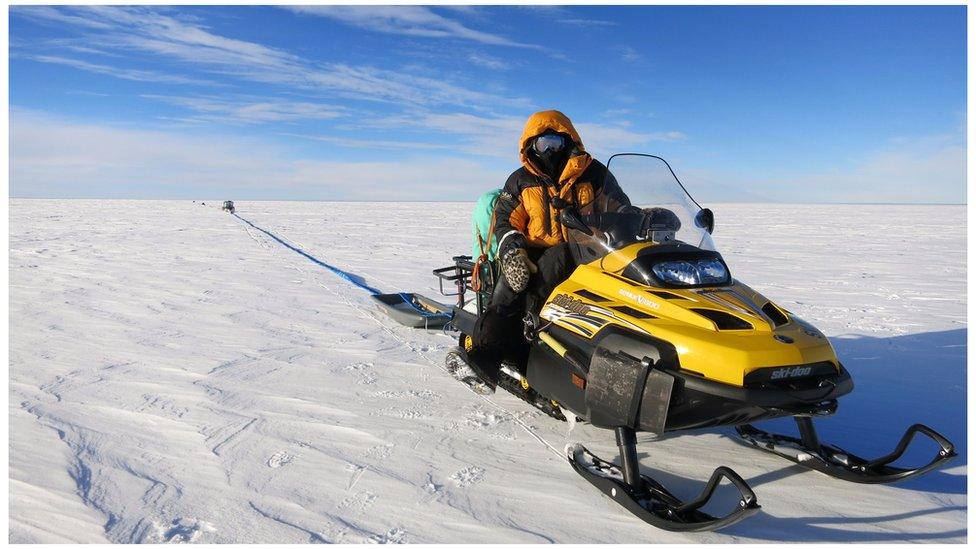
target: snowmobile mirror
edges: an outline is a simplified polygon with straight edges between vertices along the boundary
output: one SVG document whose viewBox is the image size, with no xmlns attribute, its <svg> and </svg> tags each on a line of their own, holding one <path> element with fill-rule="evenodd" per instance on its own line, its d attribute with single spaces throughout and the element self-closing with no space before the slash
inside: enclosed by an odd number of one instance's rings
<svg viewBox="0 0 976 549">
<path fill-rule="evenodd" d="M 703 208 L 696 214 L 695 221 L 697 226 L 706 230 L 710 234 L 712 234 L 714 229 L 714 213 L 708 208 Z"/>
<path fill-rule="evenodd" d="M 592 235 L 593 233 L 592 229 L 585 224 L 580 217 L 578 212 L 574 208 L 566 207 L 560 210 L 559 219 L 561 224 L 571 229 L 577 230 L 587 235 Z"/>
</svg>

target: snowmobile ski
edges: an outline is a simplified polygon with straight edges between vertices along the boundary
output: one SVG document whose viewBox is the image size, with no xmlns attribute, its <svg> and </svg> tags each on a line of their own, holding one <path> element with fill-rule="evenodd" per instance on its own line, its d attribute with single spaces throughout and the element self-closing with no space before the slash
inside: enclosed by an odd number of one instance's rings
<svg viewBox="0 0 976 549">
<path fill-rule="evenodd" d="M 940 467 L 957 455 L 953 444 L 941 434 L 922 424 L 914 424 L 907 430 L 891 453 L 875 459 L 865 459 L 833 445 L 820 443 L 809 417 L 795 417 L 802 437 L 800 438 L 766 432 L 748 424 L 735 427 L 742 440 L 757 448 L 777 455 L 805 467 L 842 480 L 858 483 L 877 484 L 898 482 L 918 476 Z M 938 453 L 928 464 L 915 468 L 903 468 L 890 465 L 905 454 L 916 434 L 922 434 L 936 442 L 940 447 Z"/>
<path fill-rule="evenodd" d="M 713 531 L 736 523 L 753 515 L 760 510 L 755 493 L 740 476 L 728 467 L 720 467 L 715 470 L 698 497 L 688 502 L 683 502 L 666 489 L 663 485 L 646 475 L 640 474 L 636 462 L 636 452 L 631 450 L 630 458 L 622 445 L 621 449 L 622 465 L 618 467 L 594 455 L 579 444 L 567 445 L 567 457 L 573 469 L 603 493 L 621 505 L 627 510 L 650 525 L 669 531 L 684 532 Z M 740 499 L 736 508 L 723 517 L 715 517 L 700 510 L 711 500 L 722 479 L 728 480 L 740 491 Z M 618 429 L 618 445 L 621 439 Z"/>
</svg>

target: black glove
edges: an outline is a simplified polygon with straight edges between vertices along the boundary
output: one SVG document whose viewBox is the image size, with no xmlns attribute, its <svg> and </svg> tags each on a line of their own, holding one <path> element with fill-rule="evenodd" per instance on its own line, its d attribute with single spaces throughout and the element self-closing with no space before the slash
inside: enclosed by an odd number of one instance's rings
<svg viewBox="0 0 976 549">
<path fill-rule="evenodd" d="M 499 257 L 504 257 L 509 252 L 515 249 L 525 249 L 527 245 L 526 240 L 523 234 L 515 231 L 514 231 L 503 237 L 498 252 Z"/>
<path fill-rule="evenodd" d="M 662 230 L 665 231 L 678 231 L 681 226 L 680 220 L 675 213 L 668 209 L 658 207 L 648 208 L 643 210 L 645 217 L 642 223 L 642 232 Z"/>
</svg>

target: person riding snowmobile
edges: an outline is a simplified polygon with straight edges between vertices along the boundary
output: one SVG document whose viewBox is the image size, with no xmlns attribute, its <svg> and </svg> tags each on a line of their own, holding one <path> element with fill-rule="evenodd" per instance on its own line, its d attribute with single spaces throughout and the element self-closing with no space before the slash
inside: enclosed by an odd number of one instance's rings
<svg viewBox="0 0 976 549">
<path fill-rule="evenodd" d="M 519 149 L 522 166 L 510 175 L 495 206 L 493 236 L 497 241 L 502 273 L 485 313 L 478 318 L 468 355 L 469 365 L 493 391 L 497 383 L 502 360 L 525 351 L 521 320 L 527 310 L 536 314 L 550 292 L 576 268 L 569 246 L 567 230 L 558 219 L 563 208 L 574 208 L 588 224 L 598 225 L 599 214 L 637 210 L 605 166 L 587 153 L 577 131 L 568 117 L 555 109 L 532 114 L 524 126 Z"/>
</svg>

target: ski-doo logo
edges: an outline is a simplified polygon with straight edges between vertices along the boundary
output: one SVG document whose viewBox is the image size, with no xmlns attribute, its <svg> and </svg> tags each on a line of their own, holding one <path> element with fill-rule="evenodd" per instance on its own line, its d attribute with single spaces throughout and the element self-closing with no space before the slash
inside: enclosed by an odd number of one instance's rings
<svg viewBox="0 0 976 549">
<path fill-rule="evenodd" d="M 657 310 L 660 306 L 659 304 L 644 297 L 634 293 L 626 289 L 622 288 L 618 290 L 618 294 L 637 303 L 644 306 Z"/>
<path fill-rule="evenodd" d="M 558 306 L 571 312 L 572 313 L 580 315 L 586 315 L 590 310 L 589 306 L 581 301 L 568 296 L 564 294 L 559 294 L 552 300 L 552 304 Z"/>
<path fill-rule="evenodd" d="M 770 376 L 770 380 L 775 380 L 805 376 L 811 373 L 812 367 L 807 366 L 807 367 L 798 366 L 796 367 L 791 367 L 783 368 L 773 371 Z"/>
</svg>

